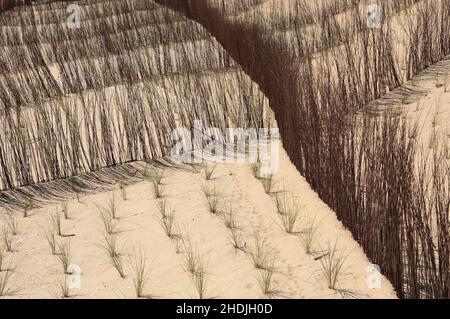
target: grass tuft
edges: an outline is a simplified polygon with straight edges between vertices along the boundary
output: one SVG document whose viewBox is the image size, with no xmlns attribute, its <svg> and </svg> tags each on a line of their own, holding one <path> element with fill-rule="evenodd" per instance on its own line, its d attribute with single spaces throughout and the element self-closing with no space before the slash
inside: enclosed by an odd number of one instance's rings
<svg viewBox="0 0 450 319">
<path fill-rule="evenodd" d="M 273 188 L 275 184 L 274 180 L 274 176 L 275 175 L 271 174 L 264 177 L 261 177 L 260 179 L 265 190 L 266 194 L 271 194 L 273 190 Z"/>
<path fill-rule="evenodd" d="M 203 170 L 205 178 L 208 181 L 213 179 L 213 177 L 216 167 L 216 165 L 210 165 L 206 164 L 203 166 Z"/>
<path fill-rule="evenodd" d="M 114 218 L 110 210 L 99 209 L 100 216 L 102 220 L 103 225 L 106 233 L 110 235 L 114 234 L 116 232 L 117 228 L 116 220 Z"/>
<path fill-rule="evenodd" d="M 109 200 L 109 202 L 107 208 L 106 208 L 113 219 L 118 219 L 118 209 L 119 205 L 116 197 L 116 193 L 114 192 L 113 192 Z"/>
<path fill-rule="evenodd" d="M 207 274 L 204 268 L 204 266 L 200 266 L 197 270 L 194 275 L 195 286 L 197 293 L 198 300 L 199 299 L 204 299 L 206 298 L 207 284 Z"/>
<path fill-rule="evenodd" d="M 266 239 L 261 237 L 262 236 L 258 233 L 257 232 L 254 236 L 254 245 L 253 250 L 250 254 L 251 259 L 255 268 L 260 269 L 268 269 L 269 267 L 269 253 L 267 249 Z"/>
<path fill-rule="evenodd" d="M 157 199 L 161 199 L 165 196 L 164 195 L 163 185 L 159 183 L 158 183 L 154 178 L 152 182 L 153 188 L 153 193 L 155 198 Z"/>
<path fill-rule="evenodd" d="M 273 284 L 272 279 L 273 281 L 273 276 L 275 269 L 275 265 L 273 260 L 272 263 L 266 269 L 260 270 L 259 275 L 258 282 L 260 287 L 263 294 L 267 296 L 270 296 L 275 294 L 275 290 L 272 288 Z"/>
<path fill-rule="evenodd" d="M 14 236 L 18 235 L 19 231 L 19 221 L 13 214 L 9 214 L 7 221 L 6 220 L 7 226 L 12 235 Z"/>
<path fill-rule="evenodd" d="M 58 246 L 58 253 L 56 256 L 58 259 L 62 267 L 64 275 L 65 274 L 70 274 L 69 269 L 69 267 L 71 263 L 71 251 L 70 242 L 63 242 L 65 243 L 60 243 Z"/>
<path fill-rule="evenodd" d="M 237 223 L 235 218 L 233 209 L 231 204 L 230 204 L 227 211 L 224 215 L 224 223 L 226 227 L 227 228 L 231 231 L 238 229 Z"/>
<path fill-rule="evenodd" d="M 298 218 L 300 211 L 301 206 L 298 197 L 291 194 L 287 195 L 286 193 L 282 193 L 282 195 L 277 196 L 276 199 L 277 205 L 277 209 L 281 217 L 281 219 L 284 229 L 288 234 L 292 234 L 295 232 L 295 228 Z"/>
<path fill-rule="evenodd" d="M 29 215 L 30 210 L 32 210 L 34 206 L 34 202 L 33 197 L 34 196 L 28 195 L 26 199 L 26 202 L 23 208 L 23 214 L 24 218 L 27 218 Z"/>
<path fill-rule="evenodd" d="M 107 234 L 105 235 L 104 236 L 104 243 L 102 246 L 105 252 L 109 258 L 113 258 L 118 256 L 120 255 L 118 251 L 118 239 L 117 235 L 113 234 Z"/>
<path fill-rule="evenodd" d="M 222 199 L 220 195 L 217 195 L 213 196 L 207 197 L 207 202 L 208 208 L 210 213 L 215 214 L 219 214 L 220 212 L 222 201 Z"/>
<path fill-rule="evenodd" d="M 44 236 L 50 248 L 53 255 L 57 255 L 58 254 L 57 249 L 57 242 L 56 235 L 54 229 L 50 227 L 46 232 L 45 230 Z"/>
<path fill-rule="evenodd" d="M 237 230 L 238 229 L 235 229 L 231 230 L 231 243 L 233 247 L 236 251 L 239 250 L 246 252 L 245 250 L 245 246 L 242 243 L 242 238 L 240 234 Z"/>
<path fill-rule="evenodd" d="M 104 237 L 104 243 L 102 246 L 103 250 L 107 257 L 108 261 L 119 274 L 121 278 L 125 278 L 126 277 L 123 266 L 122 257 L 119 251 L 118 250 L 118 244 L 117 235 L 113 234 L 106 234 Z"/>
<path fill-rule="evenodd" d="M 1 240 L 3 244 L 4 249 L 8 252 L 12 252 L 13 250 L 13 236 L 11 232 L 8 227 L 3 227 L 1 235 Z"/>
<path fill-rule="evenodd" d="M 175 236 L 175 232 L 174 234 L 175 228 L 175 215 L 173 212 L 169 212 L 166 216 L 165 218 L 161 218 L 161 224 L 166 235 L 171 239 L 173 239 Z"/>
<path fill-rule="evenodd" d="M 337 286 L 346 258 L 342 252 L 338 255 L 337 248 L 337 239 L 334 246 L 329 245 L 328 251 L 329 252 L 319 259 L 322 267 L 322 272 L 326 279 L 329 288 L 335 290 Z"/>
<path fill-rule="evenodd" d="M 9 282 L 13 274 L 14 273 L 10 270 L 0 271 L 0 297 L 6 296 L 10 294 L 11 292 L 11 290 L 7 287 L 9 286 Z"/>
<path fill-rule="evenodd" d="M 170 211 L 168 207 L 167 202 L 165 198 L 161 198 L 163 199 L 159 199 L 157 205 L 158 205 L 158 209 L 160 213 L 161 217 L 161 219 L 165 219 L 170 213 Z"/>
<path fill-rule="evenodd" d="M 121 195 L 123 201 L 127 201 L 127 188 L 126 184 L 121 182 L 120 184 L 119 182 L 119 188 Z"/>
<path fill-rule="evenodd" d="M 70 296 L 69 279 L 69 275 L 65 273 L 61 275 L 58 275 L 56 284 L 59 292 L 59 297 L 63 299 L 71 297 Z"/>
<path fill-rule="evenodd" d="M 52 225 L 54 231 L 57 235 L 61 237 L 63 236 L 62 229 L 62 223 L 61 216 L 57 210 L 51 217 Z"/>
<path fill-rule="evenodd" d="M 259 179 L 260 177 L 261 163 L 259 160 L 255 163 L 251 164 L 251 167 L 252 173 L 254 177 Z"/>
<path fill-rule="evenodd" d="M 144 292 L 149 275 L 148 267 L 147 263 L 147 259 L 142 249 L 138 251 L 134 250 L 134 260 L 132 264 L 134 275 L 133 282 L 137 298 L 141 298 L 144 297 Z"/>
<path fill-rule="evenodd" d="M 152 180 L 158 185 L 162 185 L 162 181 L 164 177 L 165 173 L 165 170 L 163 169 L 159 170 L 156 170 L 158 171 L 154 174 L 153 175 Z"/>
<path fill-rule="evenodd" d="M 112 266 L 116 269 L 120 277 L 124 279 L 126 276 L 124 271 L 123 264 L 121 256 L 115 256 L 110 258 L 110 262 Z"/>
<path fill-rule="evenodd" d="M 307 222 L 305 229 L 304 228 L 300 234 L 300 239 L 305 250 L 307 254 L 309 254 L 313 253 L 313 248 L 315 240 L 315 236 L 317 231 L 317 227 L 315 221 L 315 219 L 312 219 Z"/>
<path fill-rule="evenodd" d="M 66 220 L 69 219 L 69 213 L 68 202 L 69 201 L 65 200 L 63 201 L 62 201 L 61 205 L 61 209 L 63 213 L 64 217 Z"/>
<path fill-rule="evenodd" d="M 198 268 L 199 260 L 198 254 L 190 239 L 188 237 L 187 239 L 183 239 L 183 245 L 185 253 L 184 258 L 184 268 L 185 270 L 193 275 L 197 272 Z"/>
<path fill-rule="evenodd" d="M 222 204 L 222 200 L 223 196 L 220 190 L 218 190 L 217 186 L 213 185 L 207 185 L 205 184 L 202 188 L 202 190 L 205 195 L 209 212 L 216 214 L 220 213 L 221 206 Z"/>
</svg>

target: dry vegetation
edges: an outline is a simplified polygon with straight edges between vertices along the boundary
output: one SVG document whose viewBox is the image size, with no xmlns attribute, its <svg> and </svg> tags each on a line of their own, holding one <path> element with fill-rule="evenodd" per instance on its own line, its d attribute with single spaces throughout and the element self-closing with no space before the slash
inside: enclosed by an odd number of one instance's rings
<svg viewBox="0 0 450 319">
<path fill-rule="evenodd" d="M 66 25 L 59 23 L 66 15 L 64 8 L 53 8 L 54 4 L 39 4 L 38 19 L 25 7 L 2 14 L 0 63 L 3 67 L 0 77 L 0 119 L 3 129 L 0 135 L 0 189 L 5 190 L 51 180 L 62 179 L 137 160 L 149 160 L 170 155 L 171 133 L 177 127 L 193 127 L 194 120 L 201 119 L 205 126 L 217 126 L 223 130 L 230 125 L 262 127 L 264 107 L 268 107 L 266 98 L 217 43 L 201 26 L 151 1 L 129 0 L 130 1 L 84 2 L 81 11 L 90 18 L 82 20 L 81 29 L 68 29 Z M 99 8 L 107 9 L 98 17 Z"/>
<path fill-rule="evenodd" d="M 449 202 L 449 178 L 445 158 L 437 147 L 428 156 L 420 151 L 415 123 L 407 123 L 396 113 L 377 114 L 367 105 L 442 59 L 450 53 L 449 0 L 431 1 L 379 1 L 383 9 L 384 21 L 381 29 L 367 29 L 366 1 L 286 1 L 287 5 L 280 7 L 280 1 L 259 1 L 242 4 L 238 1 L 205 0 L 195 1 L 160 0 L 159 2 L 179 10 L 203 25 L 214 35 L 230 54 L 257 83 L 269 98 L 282 134 L 284 146 L 293 162 L 320 196 L 336 213 L 365 249 L 370 259 L 381 267 L 384 273 L 391 281 L 400 297 L 419 298 L 449 298 L 450 284 L 447 270 L 450 260 L 448 245 Z M 416 166 L 421 157 L 427 159 L 423 165 Z"/>
<path fill-rule="evenodd" d="M 438 131 L 434 131 L 424 154 L 419 122 L 407 120 L 393 105 L 407 105 L 407 97 L 379 108 L 373 103 L 450 54 L 450 0 L 380 0 L 384 18 L 381 29 L 367 29 L 367 1 L 349 0 L 154 0 L 81 0 L 81 29 L 69 29 L 64 22 L 67 5 L 60 1 L 21 6 L 0 14 L 0 206 L 22 211 L 24 219 L 6 211 L 0 225 L 0 296 L 12 294 L 11 281 L 15 279 L 15 256 L 27 253 L 22 237 L 40 236 L 47 255 L 54 255 L 53 263 L 38 264 L 46 269 L 55 266 L 57 296 L 64 298 L 75 296 L 68 282 L 74 273 L 71 263 L 82 262 L 88 279 L 86 291 L 110 297 L 112 292 L 96 288 L 133 287 L 134 297 L 143 298 L 156 291 L 172 297 L 188 295 L 200 299 L 236 293 L 238 297 L 310 297 L 331 292 L 340 296 L 358 295 L 346 281 L 344 268 L 353 266 L 354 284 L 367 295 L 389 296 L 389 288 L 378 292 L 364 290 L 366 261 L 361 249 L 348 266 L 349 254 L 343 243 L 354 242 L 334 220 L 326 231 L 313 208 L 296 189 L 280 189 L 280 175 L 260 175 L 260 163 L 230 171 L 214 165 L 200 165 L 201 170 L 176 171 L 181 180 L 160 167 L 143 170 L 136 162 L 154 160 L 170 156 L 172 131 L 179 126 L 194 130 L 194 121 L 200 119 L 208 127 L 253 127 L 268 127 L 268 98 L 282 135 L 283 145 L 296 168 L 361 245 L 372 263 L 378 264 L 401 298 L 450 298 L 449 157 Z M 43 217 L 38 211 L 43 204 L 47 213 L 38 236 L 30 225 Z M 160 269 L 147 259 L 157 255 L 154 244 L 164 249 L 157 258 L 167 263 Z M 436 87 L 448 92 L 448 73 L 436 80 Z M 90 191 L 106 191 L 114 187 L 114 191 L 96 201 Z M 233 174 L 249 177 L 253 172 L 254 180 L 239 181 Z M 168 271 L 177 284 L 162 282 Z M 309 289 L 312 276 L 320 288 Z M 90 223 L 100 224 L 92 236 Z M 22 261 L 31 270 L 34 259 Z M 59 205 L 48 208 L 48 202 L 56 199 Z M 30 281 L 30 290 L 43 283 Z M 311 273 L 296 271 L 306 265 Z M 83 248 L 95 257 L 85 257 Z M 91 265 L 98 273 L 88 273 Z"/>
</svg>

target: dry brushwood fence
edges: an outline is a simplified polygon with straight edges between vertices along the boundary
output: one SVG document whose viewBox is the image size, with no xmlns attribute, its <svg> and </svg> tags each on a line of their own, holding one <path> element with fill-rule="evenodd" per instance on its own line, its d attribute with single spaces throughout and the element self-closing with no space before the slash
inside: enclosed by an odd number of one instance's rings
<svg viewBox="0 0 450 319">
<path fill-rule="evenodd" d="M 450 298 L 449 247 L 449 175 L 444 155 L 437 147 L 428 156 L 421 156 L 417 143 L 417 127 L 390 112 L 375 116 L 365 107 L 368 103 L 381 97 L 450 53 L 450 0 L 444 0 L 383 0 L 377 1 L 383 9 L 384 20 L 381 29 L 367 29 L 366 2 L 353 0 L 317 1 L 291 0 L 283 7 L 280 0 L 258 1 L 216 0 L 158 0 L 157 2 L 180 11 L 203 25 L 210 31 L 260 87 L 269 99 L 280 129 L 284 145 L 291 159 L 324 201 L 329 205 L 362 245 L 370 259 L 380 266 L 401 298 Z"/>
<path fill-rule="evenodd" d="M 19 6 L 0 15 L 0 190 L 5 191 L 39 183 L 65 179 L 121 164 L 170 156 L 172 144 L 171 133 L 177 127 L 193 128 L 195 119 L 202 119 L 204 127 L 217 127 L 224 131 L 228 127 L 264 127 L 264 111 L 268 106 L 268 101 L 258 88 L 225 51 L 200 25 L 169 9 L 147 0 L 80 1 L 82 16 L 80 29 L 68 29 L 66 22 L 66 4 L 59 2 L 40 3 L 35 1 L 31 6 Z"/>
</svg>

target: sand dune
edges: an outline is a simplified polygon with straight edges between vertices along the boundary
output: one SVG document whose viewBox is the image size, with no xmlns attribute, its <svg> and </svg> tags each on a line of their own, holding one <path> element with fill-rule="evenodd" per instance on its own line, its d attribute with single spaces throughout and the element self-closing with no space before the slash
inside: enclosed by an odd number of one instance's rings
<svg viewBox="0 0 450 319">
<path fill-rule="evenodd" d="M 81 289 L 70 289 L 70 296 L 76 298 L 135 298 L 133 263 L 136 253 L 142 249 L 148 259 L 149 274 L 145 294 L 155 298 L 198 298 L 193 277 L 185 268 L 186 248 L 183 242 L 191 241 L 192 251 L 196 252 L 204 265 L 207 276 L 206 296 L 213 298 L 266 298 L 257 280 L 261 271 L 255 268 L 251 256 L 255 251 L 255 234 L 259 234 L 269 257 L 276 257 L 272 285 L 273 297 L 298 298 L 339 298 L 343 297 L 378 298 L 393 298 L 395 294 L 389 282 L 383 278 L 381 289 L 370 289 L 367 285 L 367 267 L 369 263 L 362 250 L 332 212 L 315 194 L 290 162 L 286 154 L 282 150 L 279 171 L 275 176 L 276 185 L 270 195 L 266 194 L 260 181 L 253 176 L 250 166 L 246 164 L 218 164 L 211 181 L 206 181 L 202 172 L 197 172 L 190 167 L 164 169 L 163 188 L 168 207 L 174 212 L 174 238 L 167 237 L 161 224 L 161 218 L 151 181 L 143 181 L 126 187 L 127 200 L 123 201 L 119 190 L 83 196 L 80 202 L 74 199 L 68 201 L 69 220 L 62 219 L 62 230 L 64 237 L 56 238 L 59 243 L 70 243 L 71 262 L 79 266 L 81 271 Z M 8 255 L 6 264 L 11 261 L 15 271 L 9 285 L 13 298 L 48 298 L 62 296 L 57 282 L 62 268 L 57 256 L 53 256 L 45 237 L 45 232 L 51 225 L 51 216 L 61 209 L 61 203 L 54 203 L 32 211 L 27 219 L 18 212 L 14 214 L 19 224 L 19 234 L 13 238 L 13 254 Z M 282 191 L 299 197 L 299 215 L 294 228 L 294 232 L 306 231 L 310 221 L 315 220 L 317 228 L 311 254 L 307 254 L 301 240 L 301 234 L 287 234 L 275 203 L 275 198 Z M 106 206 L 114 195 L 118 203 L 117 238 L 126 277 L 122 279 L 109 261 L 103 248 L 105 231 L 98 207 Z M 321 255 L 337 242 L 337 252 L 346 256 L 342 273 L 339 277 L 340 292 L 328 289 L 321 263 L 313 258 Z M 222 194 L 220 214 L 210 213 L 202 188 L 205 184 L 216 185 Z M 242 251 L 233 247 L 231 231 L 225 226 L 230 205 L 233 211 Z"/>
</svg>

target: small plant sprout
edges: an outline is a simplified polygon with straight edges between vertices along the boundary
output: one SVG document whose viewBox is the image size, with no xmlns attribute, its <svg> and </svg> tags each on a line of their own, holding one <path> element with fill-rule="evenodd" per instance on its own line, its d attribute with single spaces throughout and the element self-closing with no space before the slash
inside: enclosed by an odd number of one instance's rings
<svg viewBox="0 0 450 319">
<path fill-rule="evenodd" d="M 185 252 L 184 262 L 185 270 L 193 275 L 197 272 L 198 257 L 193 249 L 191 249 Z"/>
<path fill-rule="evenodd" d="M 222 203 L 222 193 L 218 190 L 216 186 L 212 186 L 204 185 L 202 188 L 203 193 L 205 194 L 207 203 L 208 209 L 211 213 L 215 214 L 219 213 Z"/>
<path fill-rule="evenodd" d="M 119 184 L 119 188 L 122 198 L 123 201 L 127 201 L 127 185 L 125 183 L 121 182 Z"/>
<path fill-rule="evenodd" d="M 8 227 L 3 227 L 1 235 L 1 240 L 3 244 L 4 250 L 5 248 L 7 252 L 11 252 L 14 250 L 12 249 L 13 243 L 13 237 L 11 232 Z"/>
<path fill-rule="evenodd" d="M 217 165 L 210 165 L 206 164 L 203 166 L 203 170 L 205 178 L 207 181 L 212 180 L 214 172 L 215 172 L 216 166 Z"/>
<path fill-rule="evenodd" d="M 117 228 L 115 219 L 114 219 L 110 210 L 99 209 L 101 220 L 102 218 L 103 225 L 106 233 L 110 235 L 115 233 Z"/>
<path fill-rule="evenodd" d="M 218 190 L 216 185 L 212 184 L 210 184 L 206 183 L 201 186 L 201 189 L 206 198 L 210 197 L 215 196 L 218 194 Z"/>
<path fill-rule="evenodd" d="M 213 214 L 219 214 L 222 202 L 221 196 L 220 195 L 217 195 L 213 196 L 207 197 L 207 201 L 209 212 Z"/>
<path fill-rule="evenodd" d="M 195 248 L 189 238 L 183 240 L 183 244 L 185 253 L 184 260 L 184 269 L 192 275 L 196 273 L 198 268 L 199 258 Z"/>
<path fill-rule="evenodd" d="M 71 297 L 70 296 L 69 277 L 69 275 L 65 273 L 64 274 L 60 274 L 57 276 L 56 287 L 57 288 L 59 297 L 63 299 Z"/>
<path fill-rule="evenodd" d="M 18 235 L 19 231 L 19 223 L 18 219 L 13 215 L 15 214 L 10 213 L 6 222 L 10 232 L 14 236 Z"/>
<path fill-rule="evenodd" d="M 112 258 L 116 257 L 120 255 L 118 251 L 118 239 L 117 235 L 113 234 L 107 234 L 105 235 L 104 236 L 104 243 L 102 246 L 104 250 L 108 257 Z"/>
<path fill-rule="evenodd" d="M 162 181 L 164 177 L 165 173 L 165 170 L 163 169 L 159 170 L 156 170 L 158 171 L 154 174 L 153 175 L 152 179 L 154 183 L 156 183 L 158 185 L 162 185 Z"/>
<path fill-rule="evenodd" d="M 258 233 L 257 232 L 254 236 L 254 246 L 253 250 L 250 254 L 251 259 L 255 268 L 260 269 L 267 269 L 268 267 L 269 257 L 269 253 L 267 250 L 266 244 L 266 240 L 260 237 L 262 236 Z"/>
<path fill-rule="evenodd" d="M 63 236 L 62 229 L 62 223 L 61 216 L 59 212 L 60 211 L 56 211 L 51 217 L 53 229 L 56 234 L 61 237 Z"/>
<path fill-rule="evenodd" d="M 245 245 L 242 244 L 242 239 L 240 233 L 236 230 L 238 229 L 232 229 L 231 232 L 231 243 L 233 247 L 236 251 L 239 250 L 246 252 L 245 249 Z"/>
<path fill-rule="evenodd" d="M 267 269 L 260 270 L 259 275 L 258 282 L 260 286 L 261 290 L 264 295 L 269 297 L 274 295 L 275 294 L 275 290 L 273 290 L 272 285 L 272 281 L 275 268 L 275 265 L 273 260 L 272 262 Z"/>
<path fill-rule="evenodd" d="M 13 272 L 12 271 L 8 269 L 0 272 L 0 297 L 6 296 L 10 294 L 11 292 L 11 290 L 7 287 L 9 286 L 9 282 L 13 274 Z"/>
<path fill-rule="evenodd" d="M 326 279 L 329 288 L 335 290 L 343 268 L 346 258 L 342 252 L 338 254 L 337 243 L 337 239 L 333 247 L 329 244 L 328 253 L 322 256 L 319 260 L 321 264 L 323 274 Z"/>
<path fill-rule="evenodd" d="M 274 184 L 275 186 L 274 180 L 274 176 L 273 174 L 269 174 L 269 175 L 260 178 L 266 194 L 271 194 L 273 190 Z"/>
<path fill-rule="evenodd" d="M 124 272 L 122 260 L 121 256 L 114 256 L 116 257 L 111 257 L 110 260 L 111 265 L 116 269 L 121 278 L 126 278 L 125 272 Z"/>
<path fill-rule="evenodd" d="M 275 197 L 275 202 L 277 210 L 277 213 L 281 216 L 285 214 L 286 201 L 287 193 L 285 185 L 284 186 L 284 182 L 283 185 L 282 191 L 278 192 Z"/>
<path fill-rule="evenodd" d="M 62 267 L 64 275 L 65 274 L 70 274 L 69 269 L 69 267 L 71 263 L 71 253 L 70 242 L 59 243 L 58 248 L 59 252 L 56 256 L 58 259 Z"/>
<path fill-rule="evenodd" d="M 134 259 L 132 265 L 134 275 L 133 282 L 137 298 L 141 298 L 144 297 L 144 291 L 149 275 L 147 260 L 145 254 L 142 249 L 137 250 L 139 251 L 134 250 Z"/>
<path fill-rule="evenodd" d="M 277 211 L 280 216 L 283 216 L 284 214 L 284 209 L 281 198 L 280 199 L 280 194 L 277 194 L 275 198 L 275 200 Z"/>
<path fill-rule="evenodd" d="M 182 240 L 179 236 L 174 239 L 174 240 L 176 252 L 177 254 L 181 254 L 182 252 Z"/>
<path fill-rule="evenodd" d="M 23 210 L 23 214 L 24 218 L 27 218 L 29 215 L 30 210 L 32 210 L 34 206 L 33 201 L 33 196 L 31 195 L 27 195 L 25 204 L 24 205 Z"/>
<path fill-rule="evenodd" d="M 118 219 L 118 207 L 119 205 L 116 197 L 116 193 L 114 192 L 113 192 L 109 200 L 108 206 L 107 207 L 107 211 L 108 209 L 109 213 L 113 219 Z"/>
<path fill-rule="evenodd" d="M 153 188 L 153 192 L 154 196 L 156 199 L 160 199 L 164 197 L 164 194 L 163 185 L 158 183 L 154 178 L 152 182 Z"/>
<path fill-rule="evenodd" d="M 259 179 L 260 177 L 261 163 L 259 159 L 256 162 L 256 163 L 251 164 L 251 169 L 254 177 Z"/>
<path fill-rule="evenodd" d="M 198 174 L 202 172 L 203 168 L 203 165 L 198 163 L 191 163 L 189 166 L 191 167 L 194 172 L 194 173 Z"/>
<path fill-rule="evenodd" d="M 180 226 L 177 223 L 176 228 L 176 233 L 177 235 L 172 238 L 174 242 L 175 248 L 177 254 L 180 254 L 184 252 L 185 244 L 184 246 L 185 240 L 186 239 L 184 239 L 186 235 L 184 234 L 183 236 L 183 232 Z"/>
<path fill-rule="evenodd" d="M 58 254 L 57 249 L 57 244 L 56 235 L 54 230 L 51 226 L 46 232 L 45 230 L 44 236 L 50 248 L 53 255 L 57 255 Z"/>
<path fill-rule="evenodd" d="M 113 234 L 106 234 L 104 237 L 104 243 L 102 246 L 103 250 L 106 255 L 108 261 L 119 274 L 121 278 L 125 278 L 126 277 L 124 272 L 122 260 L 122 256 L 118 250 L 118 240 L 117 235 Z"/>
<path fill-rule="evenodd" d="M 235 218 L 233 209 L 231 204 L 229 204 L 227 211 L 224 216 L 224 222 L 226 227 L 231 231 L 235 230 L 238 228 L 237 223 Z"/>
<path fill-rule="evenodd" d="M 197 269 L 197 270 L 194 275 L 195 286 L 197 294 L 198 299 L 205 299 L 206 297 L 207 283 L 207 274 L 205 270 L 203 265 Z"/>
<path fill-rule="evenodd" d="M 282 219 L 283 226 L 287 234 L 294 234 L 295 232 L 294 230 L 298 216 L 298 211 L 291 211 L 291 214 L 287 214 L 283 215 L 281 219 Z"/>
<path fill-rule="evenodd" d="M 161 219 L 165 219 L 170 213 L 170 211 L 168 207 L 167 202 L 165 198 L 161 198 L 163 199 L 159 199 L 157 205 L 158 205 L 158 209 L 160 213 L 161 217 Z"/>
<path fill-rule="evenodd" d="M 309 219 L 311 220 L 307 221 L 305 229 L 304 228 L 300 234 L 300 239 L 303 246 L 307 254 L 312 254 L 314 250 L 312 250 L 314 245 L 315 237 L 317 230 L 317 228 L 315 224 L 315 219 Z"/>
<path fill-rule="evenodd" d="M 283 200 L 281 204 L 282 206 L 282 210 L 283 214 L 281 214 L 281 220 L 285 231 L 289 234 L 293 234 L 295 229 L 296 222 L 297 222 L 300 211 L 301 206 L 298 198 L 293 195 L 287 196 L 284 192 Z"/>
<path fill-rule="evenodd" d="M 167 214 L 166 217 L 161 219 L 161 224 L 163 228 L 166 235 L 171 239 L 175 238 L 174 229 L 175 231 L 175 216 L 173 212 L 171 212 Z"/>
<path fill-rule="evenodd" d="M 69 201 L 65 200 L 61 202 L 61 210 L 64 216 L 64 217 L 66 220 L 69 219 L 69 213 L 68 202 Z"/>
</svg>

